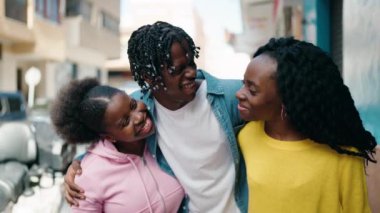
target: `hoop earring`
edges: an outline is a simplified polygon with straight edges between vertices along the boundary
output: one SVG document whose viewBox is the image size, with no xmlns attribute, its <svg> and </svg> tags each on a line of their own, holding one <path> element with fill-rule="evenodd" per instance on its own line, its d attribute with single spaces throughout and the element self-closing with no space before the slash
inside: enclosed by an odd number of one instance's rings
<svg viewBox="0 0 380 213">
<path fill-rule="evenodd" d="M 286 113 L 284 105 L 282 103 L 281 110 L 281 119 L 284 121 L 287 116 L 287 113 Z"/>
</svg>

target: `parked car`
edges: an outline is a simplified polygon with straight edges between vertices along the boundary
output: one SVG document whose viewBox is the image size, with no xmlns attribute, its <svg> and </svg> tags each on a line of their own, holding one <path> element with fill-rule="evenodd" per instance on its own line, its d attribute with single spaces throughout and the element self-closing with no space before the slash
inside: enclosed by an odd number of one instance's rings
<svg viewBox="0 0 380 213">
<path fill-rule="evenodd" d="M 0 92 L 0 122 L 3 121 L 26 120 L 26 109 L 25 102 L 24 98 L 22 94 L 18 92 L 10 93 L 12 92 Z"/>
<path fill-rule="evenodd" d="M 0 212 L 9 210 L 17 202 L 19 197 L 33 196 L 33 191 L 42 191 L 34 187 L 46 187 L 49 177 L 53 180 L 56 173 L 63 174 L 75 155 L 76 150 L 74 145 L 69 145 L 56 134 L 50 122 L 50 117 L 46 114 L 39 114 L 27 113 L 24 97 L 19 93 L 8 93 L 0 92 Z M 61 200 L 57 201 L 58 205 Z"/>
</svg>

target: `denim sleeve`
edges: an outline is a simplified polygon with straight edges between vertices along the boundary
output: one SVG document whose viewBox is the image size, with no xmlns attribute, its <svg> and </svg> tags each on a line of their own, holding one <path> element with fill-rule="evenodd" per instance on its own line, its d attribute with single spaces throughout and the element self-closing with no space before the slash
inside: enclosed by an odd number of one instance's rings
<svg viewBox="0 0 380 213">
<path fill-rule="evenodd" d="M 84 158 L 87 153 L 86 151 L 85 153 L 81 154 L 74 158 L 76 159 L 73 160 L 77 160 L 80 161 Z"/>
</svg>

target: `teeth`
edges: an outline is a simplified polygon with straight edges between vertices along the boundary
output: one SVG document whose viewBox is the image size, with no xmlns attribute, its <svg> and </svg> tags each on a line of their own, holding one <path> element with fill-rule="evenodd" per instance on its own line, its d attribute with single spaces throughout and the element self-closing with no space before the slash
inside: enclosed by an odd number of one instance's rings
<svg viewBox="0 0 380 213">
<path fill-rule="evenodd" d="M 142 132 L 145 132 L 148 126 L 148 123 L 147 120 L 142 128 Z"/>
<path fill-rule="evenodd" d="M 193 83 L 188 83 L 190 84 L 184 84 L 183 87 L 188 88 L 192 87 L 193 85 Z"/>
</svg>

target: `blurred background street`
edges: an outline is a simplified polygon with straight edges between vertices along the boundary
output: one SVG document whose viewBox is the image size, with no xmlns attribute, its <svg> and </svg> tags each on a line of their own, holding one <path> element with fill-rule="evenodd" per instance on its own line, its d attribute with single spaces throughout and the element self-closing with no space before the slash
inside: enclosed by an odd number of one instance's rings
<svg viewBox="0 0 380 213">
<path fill-rule="evenodd" d="M 151 24 L 158 20 L 166 21 L 185 29 L 201 49 L 199 58 L 196 62 L 199 67 L 221 78 L 242 79 L 246 67 L 252 55 L 259 46 L 267 42 L 271 37 L 290 36 L 316 44 L 330 54 L 340 69 L 343 79 L 350 89 L 366 128 L 380 141 L 380 24 L 380 1 L 375 0 L 166 0 L 0 0 L 0 212 L 68 212 L 69 208 L 64 200 L 62 192 L 63 177 L 72 159 L 85 151 L 86 147 L 70 145 L 57 136 L 50 122 L 49 113 L 49 106 L 59 89 L 70 80 L 96 76 L 102 83 L 117 87 L 130 93 L 139 88 L 131 76 L 127 53 L 128 40 L 132 32 L 142 25 Z"/>
</svg>

